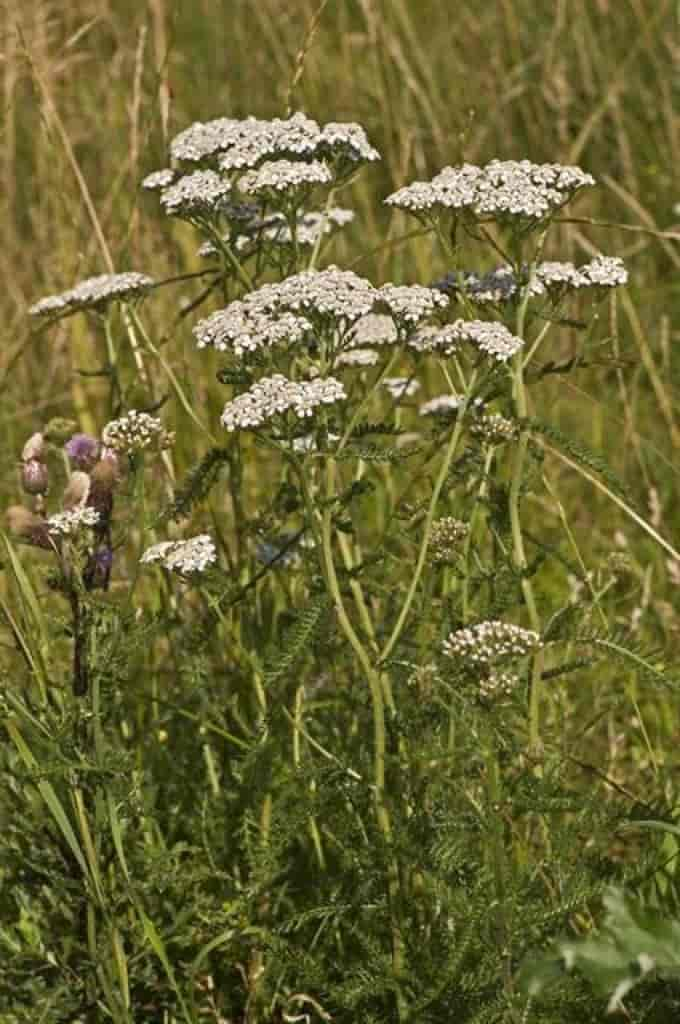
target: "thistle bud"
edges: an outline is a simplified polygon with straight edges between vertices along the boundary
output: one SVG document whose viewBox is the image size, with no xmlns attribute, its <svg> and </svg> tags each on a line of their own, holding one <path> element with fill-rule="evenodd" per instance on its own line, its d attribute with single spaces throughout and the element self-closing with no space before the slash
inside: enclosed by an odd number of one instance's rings
<svg viewBox="0 0 680 1024">
<path fill-rule="evenodd" d="M 78 470 L 89 471 L 99 459 L 101 447 L 100 443 L 96 438 L 84 433 L 75 433 L 65 445 L 65 450 L 72 465 Z"/>
<path fill-rule="evenodd" d="M 42 433 L 38 432 L 32 435 L 26 443 L 22 451 L 22 461 L 27 462 L 35 460 L 40 462 L 44 461 L 46 451 L 45 439 Z"/>
<path fill-rule="evenodd" d="M 49 483 L 49 479 L 47 466 L 36 458 L 32 458 L 23 462 L 21 466 L 21 482 L 22 488 L 26 494 L 37 496 L 41 496 L 47 493 Z"/>
</svg>

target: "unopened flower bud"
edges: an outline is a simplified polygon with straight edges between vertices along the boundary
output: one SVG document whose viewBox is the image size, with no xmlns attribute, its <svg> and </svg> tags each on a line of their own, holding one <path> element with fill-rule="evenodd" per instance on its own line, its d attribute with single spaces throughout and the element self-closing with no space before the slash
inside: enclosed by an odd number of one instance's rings
<svg viewBox="0 0 680 1024">
<path fill-rule="evenodd" d="M 90 478 L 87 473 L 80 471 L 76 471 L 71 476 L 64 492 L 62 500 L 63 509 L 68 510 L 84 506 L 87 502 L 91 485 Z"/>
<path fill-rule="evenodd" d="M 49 479 L 47 466 L 36 458 L 32 458 L 23 462 L 21 468 L 21 484 L 25 493 L 35 496 L 47 494 Z"/>
<path fill-rule="evenodd" d="M 54 545 L 48 534 L 46 520 L 22 506 L 15 505 L 9 507 L 6 512 L 6 519 L 9 531 L 21 539 L 30 544 L 50 550 Z"/>
<path fill-rule="evenodd" d="M 71 463 L 76 469 L 88 471 L 92 468 L 99 458 L 101 447 L 100 442 L 95 438 L 90 435 L 83 433 L 75 433 L 65 445 L 65 450 Z"/>
<path fill-rule="evenodd" d="M 27 462 L 34 460 L 43 461 L 45 457 L 45 439 L 42 433 L 38 432 L 32 435 L 26 443 L 22 451 L 22 461 Z"/>
</svg>

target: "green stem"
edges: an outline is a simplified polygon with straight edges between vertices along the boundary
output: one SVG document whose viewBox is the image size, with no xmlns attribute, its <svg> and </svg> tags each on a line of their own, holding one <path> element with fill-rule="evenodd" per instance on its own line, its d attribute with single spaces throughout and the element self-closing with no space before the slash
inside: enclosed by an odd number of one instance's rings
<svg viewBox="0 0 680 1024">
<path fill-rule="evenodd" d="M 469 399 L 475 382 L 476 375 L 474 371 L 471 376 L 465 396 L 465 400 L 459 412 L 454 430 L 446 450 L 432 494 L 425 521 L 425 526 L 418 557 L 409 589 L 392 632 L 380 656 L 380 661 L 384 662 L 396 645 L 403 629 L 417 590 L 425 565 L 430 537 L 438 500 L 451 466 L 462 432 Z"/>
<path fill-rule="evenodd" d="M 512 992 L 512 980 L 508 944 L 509 933 L 506 915 L 506 873 L 503 825 L 501 814 L 501 801 L 502 797 L 500 769 L 492 724 L 487 724 L 484 751 L 486 766 L 487 811 L 491 827 L 491 841 L 489 850 L 492 872 L 494 878 L 496 910 L 496 937 L 498 954 L 502 964 L 505 990 L 509 997 Z"/>
<path fill-rule="evenodd" d="M 516 569 L 522 574 L 521 587 L 528 613 L 531 626 L 537 633 L 541 633 L 541 622 L 531 581 L 524 574 L 528 565 L 524 543 L 520 511 L 520 495 L 530 434 L 528 429 L 522 428 L 515 450 L 509 498 L 509 512 L 513 549 L 513 559 Z M 542 648 L 532 659 L 531 682 L 529 701 L 529 749 L 537 756 L 541 746 L 540 725 L 541 677 L 543 661 Z M 516 417 L 520 420 L 526 420 L 528 413 L 528 403 L 524 375 L 525 363 L 522 349 L 513 357 L 513 397 Z M 530 265 L 529 278 L 517 314 L 516 336 L 523 338 L 530 292 L 535 273 L 536 261 Z"/>
</svg>

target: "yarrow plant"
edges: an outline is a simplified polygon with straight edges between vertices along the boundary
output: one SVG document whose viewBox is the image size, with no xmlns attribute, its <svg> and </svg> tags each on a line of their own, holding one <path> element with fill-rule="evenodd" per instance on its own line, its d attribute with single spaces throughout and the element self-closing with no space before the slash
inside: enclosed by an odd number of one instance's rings
<svg viewBox="0 0 680 1024">
<path fill-rule="evenodd" d="M 278 1020 L 467 1023 L 594 1022 L 591 993 L 571 979 L 561 1006 L 520 986 L 522 960 L 569 923 L 588 920 L 605 877 L 624 871 L 609 855 L 610 838 L 626 810 L 614 797 L 575 808 L 560 685 L 615 654 L 663 675 L 608 628 L 606 596 L 588 575 L 550 486 L 543 462 L 553 453 L 626 506 L 605 466 L 539 418 L 533 398 L 547 373 L 568 372 L 579 360 L 540 362 L 563 324 L 584 324 L 583 349 L 599 346 L 597 304 L 628 280 L 619 258 L 600 256 L 581 266 L 548 258 L 553 222 L 596 181 L 580 167 L 513 161 L 447 167 L 428 181 L 408 182 L 384 200 L 397 219 L 415 217 L 436 243 L 432 281 L 375 282 L 337 264 L 337 236 L 353 226 L 353 211 L 334 205 L 336 194 L 379 157 L 362 126 L 293 116 L 270 120 L 222 117 L 188 126 L 169 143 L 168 166 L 143 178 L 144 201 L 194 229 L 201 269 L 162 284 L 183 289 L 181 314 L 161 337 L 140 300 L 162 286 L 143 274 L 104 275 L 30 307 L 34 317 L 90 311 L 93 338 L 102 340 L 109 406 L 96 436 L 64 422 L 48 423 L 25 442 L 17 471 L 25 502 L 9 509 L 7 555 L 21 607 L 9 621 L 22 685 L 2 698 L 10 742 L 5 764 L 19 821 L 0 864 L 11 893 L 0 917 L 7 966 L 0 966 L 0 1003 L 10 1024 L 39 1013 L 44 1021 L 272 1024 Z M 179 372 L 167 342 L 184 329 L 187 346 Z M 194 465 L 182 480 L 174 456 L 180 448 Z M 542 531 L 544 508 L 552 508 L 558 526 Z M 581 858 L 583 833 L 598 856 Z"/>
</svg>

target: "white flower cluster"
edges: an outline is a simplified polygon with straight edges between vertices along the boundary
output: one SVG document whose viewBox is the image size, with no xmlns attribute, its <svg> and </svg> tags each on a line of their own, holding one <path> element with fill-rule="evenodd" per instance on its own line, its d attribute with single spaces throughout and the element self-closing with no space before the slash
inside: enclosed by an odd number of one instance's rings
<svg viewBox="0 0 680 1024">
<path fill-rule="evenodd" d="M 472 422 L 470 430 L 473 435 L 488 445 L 496 445 L 516 439 L 519 433 L 517 424 L 498 413 L 482 414 Z"/>
<path fill-rule="evenodd" d="M 321 271 L 304 271 L 285 279 L 279 283 L 266 284 L 246 296 L 244 301 L 250 308 L 267 313 L 277 313 L 284 310 L 353 324 L 371 311 L 375 300 L 376 290 L 370 282 L 349 271 L 344 271 L 333 266 Z"/>
<path fill-rule="evenodd" d="M 154 279 L 146 275 L 134 272 L 126 272 L 118 274 L 105 274 L 86 279 L 78 284 L 72 289 L 57 295 L 45 298 L 30 307 L 28 311 L 31 316 L 49 316 L 75 312 L 90 309 L 100 309 L 112 301 L 128 301 L 142 297 L 155 285 Z"/>
<path fill-rule="evenodd" d="M 183 541 L 168 541 L 157 543 L 146 550 L 139 561 L 144 564 L 161 563 L 165 569 L 187 575 L 203 571 L 217 560 L 217 554 L 214 542 L 208 534 L 203 534 Z"/>
<path fill-rule="evenodd" d="M 331 404 L 347 397 L 341 382 L 331 377 L 299 382 L 292 381 L 280 374 L 276 374 L 269 378 L 263 378 L 258 381 L 247 391 L 225 405 L 221 418 L 222 425 L 230 432 L 239 428 L 246 429 L 259 426 L 277 414 L 283 414 L 290 410 L 300 417 L 311 416 L 316 408 L 325 404 Z"/>
<path fill-rule="evenodd" d="M 440 327 L 431 326 L 422 328 L 408 340 L 409 347 L 422 354 L 436 353 L 438 355 L 451 356 L 459 349 L 463 340 L 459 324 L 463 321 L 457 321 L 451 324 Z"/>
<path fill-rule="evenodd" d="M 433 397 L 421 405 L 419 411 L 420 416 L 441 415 L 458 411 L 463 403 L 463 399 L 459 396 L 451 394 L 445 394 Z"/>
<path fill-rule="evenodd" d="M 449 515 L 438 520 L 433 523 L 429 546 L 429 553 L 434 563 L 445 563 L 454 559 L 461 543 L 469 532 L 468 524 Z"/>
<path fill-rule="evenodd" d="M 141 183 L 141 187 L 150 191 L 156 191 L 167 188 L 175 180 L 176 172 L 170 168 L 164 168 L 151 173 L 144 178 Z"/>
<path fill-rule="evenodd" d="M 139 412 L 133 409 L 121 418 L 111 421 L 105 426 L 102 432 L 102 440 L 105 446 L 116 452 L 132 454 L 152 448 L 166 448 L 174 441 L 174 435 L 166 431 L 159 419 L 144 412 Z"/>
<path fill-rule="evenodd" d="M 248 195 L 265 197 L 270 193 L 285 193 L 306 191 L 316 186 L 330 183 L 333 177 L 330 169 L 326 163 L 316 160 L 307 162 L 303 161 L 278 160 L 268 161 L 243 175 L 239 181 L 239 189 Z"/>
<path fill-rule="evenodd" d="M 395 320 L 409 325 L 413 325 L 430 316 L 438 309 L 448 306 L 448 298 L 438 290 L 419 285 L 399 286 L 389 283 L 379 287 L 377 294 L 378 303 L 387 307 Z"/>
<path fill-rule="evenodd" d="M 494 160 L 483 167 L 469 164 L 445 168 L 429 182 L 416 181 L 387 197 L 386 203 L 415 213 L 436 212 L 446 209 L 462 212 L 481 219 L 502 219 L 516 217 L 539 221 L 561 208 L 581 188 L 595 184 L 595 179 L 578 167 L 549 164 L 536 165 L 527 160 L 517 161 Z"/>
<path fill-rule="evenodd" d="M 392 398 L 397 400 L 403 397 L 412 397 L 420 388 L 420 383 L 416 379 L 405 377 L 387 377 L 383 379 L 382 384 L 389 392 Z"/>
<path fill-rule="evenodd" d="M 519 658 L 529 654 L 540 646 L 540 636 L 535 632 L 516 625 L 498 620 L 490 620 L 452 632 L 444 643 L 442 650 L 446 656 L 462 660 L 474 666 L 485 665 L 498 660 Z"/>
<path fill-rule="evenodd" d="M 537 265 L 529 290 L 530 296 L 539 296 L 551 292 L 560 294 L 573 290 L 596 287 L 618 287 L 627 283 L 628 275 L 622 259 L 600 255 L 577 268 L 573 263 L 564 261 L 545 261 Z M 432 286 L 446 293 L 453 294 L 463 292 L 468 300 L 479 305 L 499 305 L 517 296 L 522 286 L 517 279 L 511 266 L 505 265 L 481 275 L 465 271 L 460 278 L 456 273 L 450 273 Z M 524 265 L 523 272 L 526 280 L 529 268 Z"/>
<path fill-rule="evenodd" d="M 213 215 L 221 210 L 231 192 L 231 185 L 212 170 L 200 170 L 181 177 L 175 182 L 161 191 L 160 201 L 167 215 L 188 218 Z"/>
<path fill-rule="evenodd" d="M 370 313 L 357 321 L 349 333 L 348 337 L 352 347 L 365 347 L 395 344 L 398 339 L 396 327 L 391 317 L 381 314 Z"/>
<path fill-rule="evenodd" d="M 196 338 L 198 349 L 212 347 L 219 351 L 229 351 L 239 355 L 273 345 L 302 342 L 312 331 L 312 324 L 305 318 L 285 311 L 276 316 L 251 307 L 245 302 L 237 300 L 197 323 L 192 332 Z"/>
<path fill-rule="evenodd" d="M 226 171 L 249 169 L 268 159 L 290 157 L 299 159 L 328 157 L 354 163 L 378 160 L 380 155 L 370 146 L 363 127 L 353 123 L 329 123 L 322 129 L 317 122 L 299 112 L 286 119 L 259 120 L 253 117 L 242 120 L 223 118 L 193 124 L 173 139 L 171 145 L 171 156 L 177 160 L 196 163 L 219 156 L 219 168 Z"/>
<path fill-rule="evenodd" d="M 626 285 L 628 279 L 628 274 L 622 259 L 618 257 L 607 257 L 603 255 L 598 255 L 588 264 L 579 270 L 587 276 L 592 286 L 601 287 L 614 287 Z"/>
<path fill-rule="evenodd" d="M 336 361 L 337 366 L 360 367 L 374 366 L 379 360 L 379 355 L 375 350 L 366 348 L 353 348 L 340 354 Z"/>
<path fill-rule="evenodd" d="M 99 520 L 99 512 L 92 508 L 79 505 L 71 509 L 50 516 L 47 520 L 47 530 L 50 535 L 66 537 L 78 532 L 82 529 L 95 526 Z"/>
<path fill-rule="evenodd" d="M 517 687 L 520 681 L 516 674 L 508 672 L 490 672 L 489 675 L 479 681 L 479 696 L 482 700 L 487 701 L 510 696 Z"/>
<path fill-rule="evenodd" d="M 522 347 L 524 343 L 522 339 L 514 335 L 501 323 L 492 321 L 470 320 L 458 319 L 450 325 L 452 337 L 457 337 L 462 341 L 468 341 L 497 362 L 505 362 L 516 354 Z"/>
</svg>

